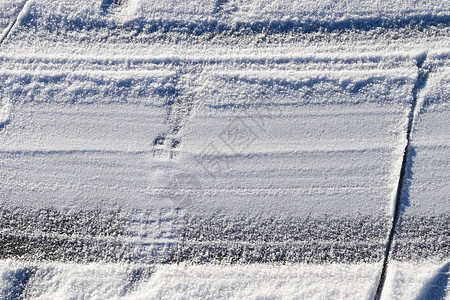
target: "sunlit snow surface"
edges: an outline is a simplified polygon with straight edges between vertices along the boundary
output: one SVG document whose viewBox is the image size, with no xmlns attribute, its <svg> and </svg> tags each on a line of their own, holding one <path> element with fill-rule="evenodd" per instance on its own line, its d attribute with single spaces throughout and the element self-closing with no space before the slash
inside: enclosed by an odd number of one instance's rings
<svg viewBox="0 0 450 300">
<path fill-rule="evenodd" d="M 450 116 L 449 105 L 449 4 L 444 1 L 302 1 L 298 3 L 291 1 L 64 1 L 34 0 L 0 2 L 0 95 L 0 299 L 153 299 L 218 298 L 370 299 L 376 295 L 392 219 L 407 138 L 408 119 L 414 117 L 398 221 L 382 296 L 386 299 L 444 299 L 449 297 L 449 164 Z M 423 85 L 418 84 L 422 70 L 430 71 Z"/>
</svg>

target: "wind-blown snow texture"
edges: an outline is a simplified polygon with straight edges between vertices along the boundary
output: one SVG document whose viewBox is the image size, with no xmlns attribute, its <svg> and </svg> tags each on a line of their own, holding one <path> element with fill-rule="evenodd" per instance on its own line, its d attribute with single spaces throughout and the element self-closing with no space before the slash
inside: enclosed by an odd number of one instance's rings
<svg viewBox="0 0 450 300">
<path fill-rule="evenodd" d="M 297 298 L 367 299 L 375 296 L 396 205 L 409 119 L 414 116 L 400 207 L 400 218 L 395 234 L 382 297 L 401 299 L 446 295 L 445 263 L 449 260 L 448 158 L 449 154 L 448 76 L 450 5 L 444 1 L 303 1 L 298 3 L 290 1 L 64 1 L 32 0 L 1 2 L 0 91 L 0 263 L 2 297 L 35 299 L 188 298 Z M 408 271 L 416 265 L 424 275 L 407 284 Z"/>
</svg>

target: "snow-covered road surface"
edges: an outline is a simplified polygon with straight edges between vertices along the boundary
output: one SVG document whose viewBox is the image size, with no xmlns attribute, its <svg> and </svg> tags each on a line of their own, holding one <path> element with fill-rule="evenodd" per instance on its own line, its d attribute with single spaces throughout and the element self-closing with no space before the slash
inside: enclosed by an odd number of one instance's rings
<svg viewBox="0 0 450 300">
<path fill-rule="evenodd" d="M 226 1 L 66 1 L 32 0 L 0 2 L 0 29 L 3 33 L 0 51 L 0 290 L 4 299 L 80 299 L 289 298 L 312 299 L 408 299 L 432 296 L 439 300 L 448 296 L 449 229 L 449 106 L 449 5 L 443 1 L 377 2 L 355 1 L 348 2 Z M 421 275 L 413 279 L 408 272 L 414 269 Z"/>
</svg>

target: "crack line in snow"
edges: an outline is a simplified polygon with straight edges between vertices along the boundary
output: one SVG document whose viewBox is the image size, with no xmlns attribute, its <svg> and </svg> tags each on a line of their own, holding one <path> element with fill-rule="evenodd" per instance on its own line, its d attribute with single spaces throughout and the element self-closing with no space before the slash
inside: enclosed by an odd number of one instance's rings
<svg viewBox="0 0 450 300">
<path fill-rule="evenodd" d="M 394 210 L 391 229 L 390 230 L 386 247 L 382 270 L 374 299 L 379 300 L 382 294 L 384 285 L 386 278 L 389 261 L 389 257 L 392 251 L 392 246 L 394 237 L 401 211 L 401 205 L 404 187 L 406 180 L 406 175 L 408 166 L 410 167 L 409 161 L 410 153 L 412 152 L 411 141 L 411 134 L 414 122 L 420 111 L 421 107 L 418 100 L 420 91 L 425 88 L 431 69 L 430 67 L 424 68 L 424 64 L 427 58 L 427 52 L 417 57 L 416 65 L 418 69 L 418 74 L 412 92 L 412 103 L 410 111 L 408 115 L 408 122 L 406 134 L 406 145 L 403 153 L 403 157 L 394 205 Z"/>
<path fill-rule="evenodd" d="M 28 6 L 27 4 L 33 1 L 28 0 L 24 0 L 18 10 L 18 13 L 14 19 L 4 31 L 2 35 L 0 37 L 0 45 L 2 45 L 2 44 L 7 37 L 9 36 L 12 31 L 12 30 L 19 21 L 26 13 L 27 10 L 28 12 Z"/>
</svg>

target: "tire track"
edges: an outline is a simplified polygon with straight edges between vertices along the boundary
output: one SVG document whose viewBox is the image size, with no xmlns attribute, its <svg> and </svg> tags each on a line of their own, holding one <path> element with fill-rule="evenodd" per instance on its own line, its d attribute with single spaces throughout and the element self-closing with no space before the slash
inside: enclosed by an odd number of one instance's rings
<svg viewBox="0 0 450 300">
<path fill-rule="evenodd" d="M 214 0 L 206 8 L 201 5 L 195 15 L 202 11 L 200 19 L 189 14 L 180 13 L 169 3 L 162 17 L 152 16 L 152 10 L 142 3 L 143 15 L 138 15 L 124 23 L 114 18 L 106 18 L 88 17 L 81 15 L 77 18 L 67 18 L 61 13 L 46 12 L 33 12 L 33 20 L 24 25 L 37 28 L 36 36 L 66 41 L 74 38 L 74 31 L 83 30 L 84 36 L 101 42 L 134 41 L 150 44 L 165 42 L 197 44 L 206 42 L 231 44 L 244 44 L 248 42 L 254 42 L 263 44 L 285 42 L 290 43 L 294 41 L 309 43 L 337 41 L 360 41 L 361 39 L 380 40 L 416 39 L 429 36 L 447 36 L 450 24 L 450 16 L 444 7 L 430 14 L 427 8 L 404 11 L 404 14 L 391 13 L 381 16 L 375 7 L 366 12 L 358 11 L 353 14 L 335 8 L 336 4 L 331 4 L 316 12 L 300 10 L 296 12 L 283 10 L 278 12 L 286 17 L 280 18 L 279 14 L 262 15 L 251 19 L 241 17 L 247 6 L 242 1 Z M 134 5 L 126 0 L 101 0 L 97 8 L 103 17 Z M 332 12 L 335 18 L 323 18 L 326 14 Z M 35 25 L 41 23 L 46 26 Z"/>
<path fill-rule="evenodd" d="M 412 92 L 412 100 L 411 109 L 408 116 L 408 120 L 406 136 L 406 145 L 403 153 L 403 157 L 394 206 L 394 211 L 391 228 L 388 237 L 385 254 L 383 262 L 383 267 L 381 273 L 380 278 L 374 299 L 379 300 L 382 294 L 389 264 L 389 259 L 393 248 L 392 246 L 397 227 L 402 210 L 402 201 L 405 191 L 407 194 L 407 174 L 412 166 L 411 156 L 414 150 L 411 144 L 411 135 L 413 126 L 421 108 L 419 101 L 419 94 L 426 86 L 429 75 L 432 70 L 430 66 L 424 66 L 427 59 L 427 53 L 424 53 L 417 58 L 416 67 L 417 65 L 418 73 Z"/>
<path fill-rule="evenodd" d="M 168 256 L 166 252 L 170 252 L 176 242 L 176 232 L 181 225 L 174 224 L 181 218 L 177 215 L 166 215 L 167 211 L 136 211 L 80 210 L 65 212 L 55 209 L 48 209 L 28 210 L 18 207 L 8 210 L 0 208 L 0 259 L 10 259 L 28 261 L 52 261 L 85 263 L 102 261 L 103 262 L 138 262 L 147 263 L 162 262 L 166 260 Z M 161 214 L 165 214 L 166 218 L 161 218 Z"/>
</svg>

